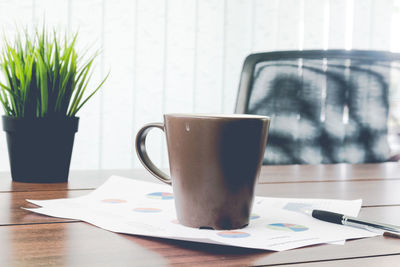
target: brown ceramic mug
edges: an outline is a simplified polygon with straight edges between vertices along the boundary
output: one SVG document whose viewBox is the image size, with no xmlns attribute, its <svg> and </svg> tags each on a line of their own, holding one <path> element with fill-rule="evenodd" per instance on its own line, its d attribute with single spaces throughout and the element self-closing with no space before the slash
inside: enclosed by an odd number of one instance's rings
<svg viewBox="0 0 400 267">
<path fill-rule="evenodd" d="M 264 116 L 247 115 L 165 114 L 163 123 L 151 123 L 142 127 L 136 135 L 136 150 L 139 158 L 147 170 L 160 180 L 173 186 L 177 218 L 180 223 L 186 226 L 200 228 L 225 229 L 237 229 L 248 225 L 254 194 L 254 189 L 258 178 L 266 144 L 270 119 Z M 149 158 L 146 151 L 146 137 L 151 128 L 159 128 L 165 132 L 167 143 L 171 178 L 166 174 L 156 167 Z"/>
</svg>

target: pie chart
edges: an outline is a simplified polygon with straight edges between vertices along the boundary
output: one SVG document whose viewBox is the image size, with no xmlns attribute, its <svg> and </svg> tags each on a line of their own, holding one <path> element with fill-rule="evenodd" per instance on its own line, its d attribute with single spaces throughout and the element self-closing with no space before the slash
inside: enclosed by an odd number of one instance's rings
<svg viewBox="0 0 400 267">
<path fill-rule="evenodd" d="M 155 193 L 151 193 L 147 194 L 147 197 L 152 199 L 156 199 L 165 200 L 173 199 L 173 195 L 172 193 L 164 192 L 153 192 Z"/>
<path fill-rule="evenodd" d="M 251 220 L 254 220 L 260 218 L 260 216 L 256 214 L 251 214 L 250 217 Z"/>
<path fill-rule="evenodd" d="M 249 236 L 251 235 L 245 232 L 235 231 L 224 231 L 222 232 L 217 233 L 218 236 L 226 238 L 244 238 Z"/>
<path fill-rule="evenodd" d="M 135 212 L 148 213 L 157 213 L 162 211 L 161 209 L 155 208 L 135 208 L 134 210 Z"/>
<path fill-rule="evenodd" d="M 308 230 L 308 228 L 304 226 L 296 224 L 284 223 L 273 223 L 275 224 L 270 224 L 266 226 L 268 229 L 284 231 L 293 232 L 299 232 Z"/>
</svg>

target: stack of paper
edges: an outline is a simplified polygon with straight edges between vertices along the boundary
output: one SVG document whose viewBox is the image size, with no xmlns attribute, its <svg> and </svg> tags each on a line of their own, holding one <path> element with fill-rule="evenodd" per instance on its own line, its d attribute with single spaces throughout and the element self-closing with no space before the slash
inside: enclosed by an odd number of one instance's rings
<svg viewBox="0 0 400 267">
<path fill-rule="evenodd" d="M 254 203 L 249 226 L 242 229 L 225 231 L 196 229 L 183 226 L 177 221 L 172 190 L 171 186 L 140 181 L 116 176 L 112 176 L 100 187 L 86 196 L 68 199 L 42 200 L 29 200 L 27 201 L 42 207 L 34 209 L 26 209 L 37 213 L 57 217 L 81 220 L 111 231 L 121 233 L 201 242 L 277 251 L 281 251 L 314 244 L 338 242 L 349 239 L 375 236 L 379 234 L 364 230 L 320 221 L 311 217 L 307 212 L 313 209 L 321 209 L 341 213 L 352 216 L 357 216 L 361 206 L 361 200 L 295 199 L 256 197 Z"/>
</svg>

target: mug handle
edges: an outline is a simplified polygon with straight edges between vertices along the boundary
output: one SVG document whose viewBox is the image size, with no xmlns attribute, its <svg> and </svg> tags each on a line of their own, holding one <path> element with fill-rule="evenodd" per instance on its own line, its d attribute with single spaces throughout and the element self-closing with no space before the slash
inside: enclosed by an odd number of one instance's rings
<svg viewBox="0 0 400 267">
<path fill-rule="evenodd" d="M 146 149 L 146 138 L 151 129 L 156 128 L 161 129 L 165 134 L 164 124 L 160 123 L 150 123 L 143 126 L 138 132 L 136 136 L 136 143 L 135 141 L 137 155 L 141 162 L 148 171 L 154 176 L 163 182 L 167 184 L 172 185 L 171 178 L 157 167 L 151 160 L 148 155 Z"/>
</svg>

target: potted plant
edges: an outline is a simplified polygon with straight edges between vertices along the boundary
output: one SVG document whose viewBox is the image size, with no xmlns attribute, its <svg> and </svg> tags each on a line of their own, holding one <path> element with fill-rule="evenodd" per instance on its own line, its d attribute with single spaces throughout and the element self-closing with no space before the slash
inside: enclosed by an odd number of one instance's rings
<svg viewBox="0 0 400 267">
<path fill-rule="evenodd" d="M 79 118 L 75 115 L 89 99 L 97 92 L 107 79 L 108 74 L 95 89 L 85 95 L 92 72 L 93 63 L 98 53 L 88 56 L 84 55 L 78 56 L 76 49 L 77 33 L 70 38 L 65 33 L 64 38 L 60 38 L 55 31 L 49 32 L 44 27 L 30 36 L 26 30 L 22 35 L 19 31 L 15 40 L 12 44 L 5 39 L 2 53 L 0 57 L 0 67 L 3 80 L 0 80 L 0 100 L 5 112 L 2 118 L 3 129 L 6 133 L 12 179 L 19 182 L 34 182 L 43 183 L 64 182 L 68 181 L 69 168 L 75 133 L 78 129 Z"/>
</svg>

